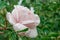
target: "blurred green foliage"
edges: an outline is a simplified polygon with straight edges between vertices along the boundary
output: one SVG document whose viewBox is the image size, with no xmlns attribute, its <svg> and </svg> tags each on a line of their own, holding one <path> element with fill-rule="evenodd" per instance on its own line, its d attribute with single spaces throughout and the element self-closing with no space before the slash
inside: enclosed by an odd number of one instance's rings
<svg viewBox="0 0 60 40">
<path fill-rule="evenodd" d="M 34 7 L 35 13 L 36 14 L 38 14 L 40 18 L 41 23 L 39 24 L 37 28 L 38 32 L 39 35 L 35 38 L 30 38 L 23 36 L 21 36 L 21 38 L 17 36 L 16 32 L 14 32 L 14 31 L 12 27 L 13 26 L 8 23 L 10 22 L 7 22 L 7 27 L 11 29 L 4 30 L 0 30 L 0 32 L 4 32 L 4 34 L 0 34 L 0 40 L 21 40 L 22 37 L 22 40 L 60 40 L 60 0 L 23 0 L 22 5 L 26 6 L 26 7 L 30 8 L 31 6 Z M 8 12 L 11 12 L 13 9 L 15 4 L 16 5 L 17 5 L 19 0 L 0 0 L 0 27 L 4 27 L 5 26 L 5 22 L 8 21 L 4 18 L 7 16 L 5 16 L 8 10 Z"/>
</svg>

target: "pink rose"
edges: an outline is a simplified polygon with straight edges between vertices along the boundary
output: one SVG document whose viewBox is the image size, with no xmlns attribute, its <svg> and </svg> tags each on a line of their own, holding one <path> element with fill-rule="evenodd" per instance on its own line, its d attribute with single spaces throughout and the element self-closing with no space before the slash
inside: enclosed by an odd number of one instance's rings
<svg viewBox="0 0 60 40">
<path fill-rule="evenodd" d="M 13 27 L 15 31 L 19 31 L 27 28 L 29 29 L 26 33 L 25 31 L 26 36 L 33 38 L 37 36 L 38 34 L 36 28 L 36 27 L 40 22 L 39 16 L 36 14 L 34 14 L 32 7 L 31 10 L 26 7 L 17 5 L 15 5 L 15 7 L 11 13 L 9 11 L 6 16 L 8 21 L 9 21 L 12 26 L 13 24 Z"/>
</svg>

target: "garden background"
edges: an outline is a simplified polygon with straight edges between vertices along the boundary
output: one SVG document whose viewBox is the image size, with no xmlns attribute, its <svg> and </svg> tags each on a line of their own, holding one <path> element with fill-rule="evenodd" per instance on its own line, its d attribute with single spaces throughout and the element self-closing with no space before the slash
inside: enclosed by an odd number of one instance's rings
<svg viewBox="0 0 60 40">
<path fill-rule="evenodd" d="M 39 25 L 37 27 L 38 32 L 38 36 L 35 38 L 30 38 L 23 36 L 19 36 L 21 37 L 17 36 L 17 35 L 13 29 L 11 24 L 6 20 L 6 14 L 7 12 L 11 12 L 13 9 L 15 4 L 16 5 L 17 5 L 19 0 L 0 0 L 0 40 L 22 40 L 20 39 L 25 40 L 60 40 L 60 0 L 23 0 L 22 5 L 28 7 L 29 9 L 32 5 L 33 8 L 34 6 L 35 14 L 38 14 L 40 18 L 40 22 L 41 21 Z"/>
</svg>

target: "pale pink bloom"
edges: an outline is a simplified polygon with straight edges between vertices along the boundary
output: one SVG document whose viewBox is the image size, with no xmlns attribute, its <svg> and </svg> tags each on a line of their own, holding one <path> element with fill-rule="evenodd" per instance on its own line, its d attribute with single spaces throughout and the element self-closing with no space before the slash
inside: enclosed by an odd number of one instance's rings
<svg viewBox="0 0 60 40">
<path fill-rule="evenodd" d="M 31 10 L 26 7 L 22 6 L 17 5 L 13 6 L 15 7 L 11 13 L 9 11 L 6 16 L 8 21 L 11 23 L 9 24 L 12 24 L 15 31 L 19 31 L 27 28 L 29 29 L 26 33 L 25 31 L 26 36 L 33 38 L 37 36 L 38 34 L 36 28 L 36 27 L 40 22 L 39 16 L 36 14 L 35 15 L 33 10 L 32 12 L 33 9 L 31 7 Z"/>
</svg>

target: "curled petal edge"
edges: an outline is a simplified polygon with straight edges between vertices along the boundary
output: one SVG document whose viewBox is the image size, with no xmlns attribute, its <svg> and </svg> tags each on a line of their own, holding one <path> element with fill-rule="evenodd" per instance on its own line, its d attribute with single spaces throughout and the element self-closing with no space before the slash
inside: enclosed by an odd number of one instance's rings
<svg viewBox="0 0 60 40">
<path fill-rule="evenodd" d="M 35 13 L 36 22 L 35 20 L 36 26 L 40 24 L 40 19 L 38 15 L 36 14 Z"/>
</svg>

